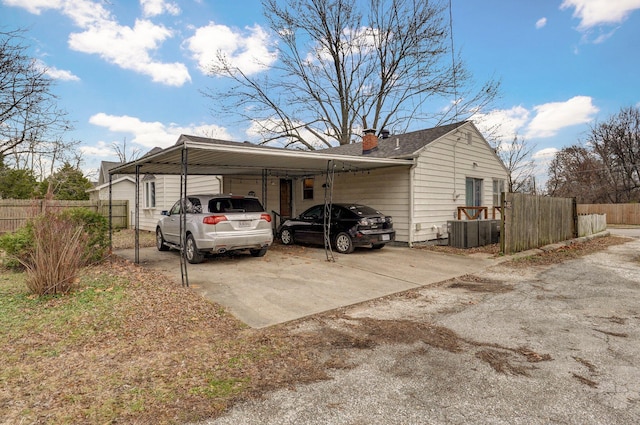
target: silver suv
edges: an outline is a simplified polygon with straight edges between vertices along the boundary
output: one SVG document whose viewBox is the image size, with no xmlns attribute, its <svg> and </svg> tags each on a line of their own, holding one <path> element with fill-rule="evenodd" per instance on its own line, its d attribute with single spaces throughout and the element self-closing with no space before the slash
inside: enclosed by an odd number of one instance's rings
<svg viewBox="0 0 640 425">
<path fill-rule="evenodd" d="M 271 225 L 271 215 L 265 212 L 263 207 L 257 198 L 249 196 L 219 195 L 189 195 L 185 202 L 185 217 L 186 221 L 185 238 L 185 252 L 187 261 L 194 264 L 199 263 L 204 259 L 204 255 L 208 253 L 220 254 L 233 251 L 248 250 L 254 258 L 264 256 L 273 241 L 273 231 Z M 171 248 L 180 248 L 180 222 L 181 202 L 177 201 L 169 211 L 162 211 L 163 216 L 158 222 L 156 230 L 157 250 L 165 251 Z"/>
</svg>

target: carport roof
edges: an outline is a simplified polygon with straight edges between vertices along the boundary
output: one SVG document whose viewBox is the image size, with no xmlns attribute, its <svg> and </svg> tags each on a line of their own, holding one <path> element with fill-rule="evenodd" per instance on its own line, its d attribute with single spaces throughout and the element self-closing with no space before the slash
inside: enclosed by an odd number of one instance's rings
<svg viewBox="0 0 640 425">
<path fill-rule="evenodd" d="M 302 151 L 256 145 L 248 142 L 241 143 L 186 135 L 181 135 L 175 145 L 157 152 L 153 152 L 135 160 L 109 170 L 109 174 L 135 174 L 137 166 L 140 166 L 140 174 L 182 174 L 183 150 L 186 150 L 187 174 L 192 175 L 254 174 L 260 175 L 266 170 L 273 175 L 299 176 L 321 174 L 327 171 L 329 161 L 334 161 L 335 170 L 352 172 L 387 167 L 412 165 L 413 161 L 409 159 L 396 159 L 326 153 L 315 151 Z"/>
</svg>

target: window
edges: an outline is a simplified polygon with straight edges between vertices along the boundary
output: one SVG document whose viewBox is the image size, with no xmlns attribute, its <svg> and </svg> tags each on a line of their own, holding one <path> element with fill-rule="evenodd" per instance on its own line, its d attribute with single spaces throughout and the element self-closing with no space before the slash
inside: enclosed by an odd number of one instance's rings
<svg viewBox="0 0 640 425">
<path fill-rule="evenodd" d="M 502 197 L 502 193 L 504 192 L 505 182 L 504 180 L 500 179 L 494 179 L 493 182 L 493 206 L 499 206 L 501 205 Z"/>
<path fill-rule="evenodd" d="M 308 199 L 312 200 L 314 196 L 314 178 L 305 178 L 303 182 L 303 199 L 307 200 Z"/>
<path fill-rule="evenodd" d="M 236 212 L 264 212 L 262 205 L 257 199 L 251 198 L 236 197 L 232 198 L 214 198 L 208 201 L 208 210 L 213 213 Z"/>
<path fill-rule="evenodd" d="M 316 220 L 324 217 L 324 205 L 318 205 L 316 206 L 315 206 L 303 213 L 303 217 L 301 217 L 305 220 Z"/>
<path fill-rule="evenodd" d="M 156 208 L 156 198 L 155 185 L 155 181 L 146 181 L 144 184 L 144 204 L 145 208 Z"/>
<path fill-rule="evenodd" d="M 466 177 L 466 206 L 482 206 L 482 192 L 483 180 L 474 178 Z"/>
<path fill-rule="evenodd" d="M 188 197 L 187 199 L 186 206 L 185 205 L 187 214 L 188 213 L 197 214 L 202 213 L 202 207 L 201 202 L 199 198 L 192 197 Z"/>
<path fill-rule="evenodd" d="M 180 214 L 181 207 L 180 203 L 181 205 L 180 201 L 177 201 L 173 206 L 170 211 L 170 215 L 175 215 Z"/>
</svg>

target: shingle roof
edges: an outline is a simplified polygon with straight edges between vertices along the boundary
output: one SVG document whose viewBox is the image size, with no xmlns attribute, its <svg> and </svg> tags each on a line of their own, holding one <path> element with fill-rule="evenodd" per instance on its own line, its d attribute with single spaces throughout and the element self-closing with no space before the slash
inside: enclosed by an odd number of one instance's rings
<svg viewBox="0 0 640 425">
<path fill-rule="evenodd" d="M 98 186 L 109 182 L 109 171 L 114 168 L 115 168 L 124 164 L 124 162 L 106 161 L 101 161 L 99 173 Z M 158 147 L 154 147 L 141 157 L 145 157 L 162 151 L 162 148 Z M 126 175 L 119 174 L 112 175 L 112 180 L 115 180 Z"/>
<path fill-rule="evenodd" d="M 387 138 L 378 138 L 378 150 L 371 152 L 365 156 L 384 158 L 405 158 L 413 156 L 420 150 L 432 142 L 467 123 L 469 121 L 464 121 L 456 123 L 445 125 L 398 135 L 391 135 Z M 362 143 L 351 143 L 351 144 L 330 148 L 315 151 L 317 152 L 344 155 L 362 156 Z"/>
<path fill-rule="evenodd" d="M 98 181 L 98 185 L 104 184 L 109 181 L 109 171 L 117 166 L 122 165 L 122 162 L 105 161 L 101 161 L 100 173 Z M 113 179 L 117 179 L 119 176 L 114 174 Z"/>
<path fill-rule="evenodd" d="M 255 148 L 267 149 L 274 150 L 283 150 L 289 152 L 295 149 L 289 149 L 281 147 L 264 145 L 254 143 L 247 141 L 241 142 L 210 138 L 198 136 L 191 135 L 187 135 L 183 134 L 179 138 L 175 145 L 180 145 L 185 139 L 193 142 L 209 144 L 228 146 L 245 146 Z"/>
</svg>

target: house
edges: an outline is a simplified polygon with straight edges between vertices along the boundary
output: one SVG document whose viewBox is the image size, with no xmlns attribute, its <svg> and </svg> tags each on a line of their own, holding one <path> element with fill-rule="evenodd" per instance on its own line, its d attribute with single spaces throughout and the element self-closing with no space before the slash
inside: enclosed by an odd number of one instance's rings
<svg viewBox="0 0 640 425">
<path fill-rule="evenodd" d="M 332 202 L 357 202 L 372 206 L 393 217 L 397 241 L 411 244 L 446 237 L 446 222 L 457 219 L 458 206 L 487 207 L 489 218 L 500 203 L 507 179 L 508 171 L 496 153 L 472 122 L 466 121 L 398 135 L 366 136 L 363 142 L 315 151 L 314 153 L 336 158 L 349 157 L 398 159 L 405 160 L 408 165 L 402 166 L 355 170 L 333 169 Z M 312 205 L 324 202 L 328 175 L 310 172 L 306 174 L 267 176 L 265 187 L 269 190 L 266 199 L 267 209 L 272 210 L 284 218 L 297 215 Z M 261 179 L 254 175 L 225 175 L 223 188 L 225 192 L 246 194 L 252 192 L 262 196 Z"/>
<path fill-rule="evenodd" d="M 508 176 L 508 171 L 496 153 L 472 122 L 466 121 L 393 136 L 383 133 L 382 138 L 377 141 L 377 148 L 367 150 L 367 146 L 347 145 L 330 149 L 334 153 L 414 160 L 414 164 L 407 175 L 400 175 L 390 182 L 359 189 L 355 187 L 356 181 L 351 182 L 348 189 L 338 183 L 337 188 L 343 187 L 344 193 L 334 194 L 338 201 L 360 193 L 362 198 L 358 199 L 394 216 L 394 226 L 400 234 L 398 240 L 412 243 L 437 239 L 446 234 L 446 222 L 458 218 L 458 207 L 487 207 L 488 217 L 494 216 L 494 207 L 499 207 Z M 383 175 L 380 180 L 388 178 Z"/>
<path fill-rule="evenodd" d="M 309 207 L 329 199 L 333 202 L 357 202 L 372 206 L 393 217 L 397 241 L 411 244 L 446 237 L 446 222 L 457 219 L 458 207 L 482 207 L 492 212 L 500 203 L 509 172 L 496 153 L 471 121 L 456 123 L 398 135 L 383 134 L 379 139 L 372 130 L 363 137 L 363 142 L 315 151 L 300 151 L 185 135 L 181 135 L 174 146 L 111 169 L 111 175 L 130 174 L 140 167 L 140 216 L 140 229 L 153 231 L 161 210 L 168 209 L 179 196 L 182 170 L 186 169 L 187 193 L 222 192 L 242 195 L 253 194 L 261 199 L 265 207 L 274 217 L 274 225 L 285 219 L 299 214 Z"/>
<path fill-rule="evenodd" d="M 130 216 L 128 222 L 132 228 L 134 221 L 135 191 L 136 184 L 134 176 L 113 174 L 111 180 L 111 200 L 128 200 Z M 98 180 L 97 184 L 92 188 L 88 190 L 90 201 L 100 201 L 109 202 L 109 171 L 123 163 L 108 161 L 102 161 L 100 166 Z"/>
<path fill-rule="evenodd" d="M 180 196 L 180 175 L 166 175 L 140 174 L 139 193 L 139 228 L 143 230 L 154 231 L 162 211 L 170 209 Z M 130 220 L 129 218 L 130 227 L 135 227 L 136 195 L 136 181 L 135 174 L 111 174 L 111 200 L 127 200 L 129 204 Z M 119 162 L 101 161 L 98 184 L 93 188 L 88 190 L 91 200 L 109 201 L 109 171 L 124 164 Z M 191 177 L 189 181 L 188 194 L 203 193 L 220 193 L 222 180 L 219 176 L 200 175 Z M 160 152 L 162 148 L 154 148 L 144 156 Z"/>
</svg>

